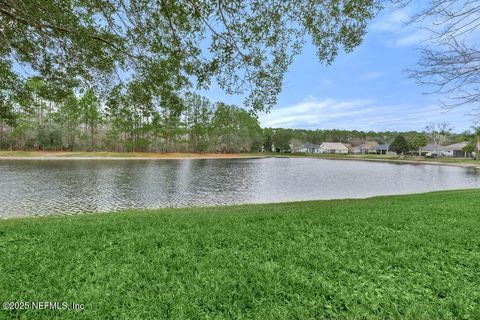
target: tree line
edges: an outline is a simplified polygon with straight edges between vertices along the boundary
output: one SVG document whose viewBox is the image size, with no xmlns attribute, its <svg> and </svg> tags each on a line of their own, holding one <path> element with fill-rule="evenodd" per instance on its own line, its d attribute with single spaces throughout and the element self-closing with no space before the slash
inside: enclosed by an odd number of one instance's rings
<svg viewBox="0 0 480 320">
<path fill-rule="evenodd" d="M 466 130 L 460 133 L 453 132 L 452 128 L 447 123 L 429 124 L 423 131 L 409 131 L 405 132 L 393 131 L 377 132 L 373 131 L 343 130 L 336 129 L 328 130 L 315 129 L 317 130 L 297 129 L 269 128 L 263 129 L 264 141 L 264 146 L 265 150 L 272 150 L 272 146 L 275 151 L 285 151 L 290 150 L 292 144 L 298 146 L 307 142 L 319 145 L 323 142 L 339 142 L 356 146 L 368 141 L 374 141 L 380 144 L 388 144 L 393 142 L 400 135 L 405 141 L 407 150 L 416 150 L 430 143 L 434 144 L 443 145 L 466 141 L 469 142 L 467 152 L 475 151 L 475 145 L 480 133 L 479 128 L 472 128 L 472 130 Z"/>
<path fill-rule="evenodd" d="M 389 131 L 383 132 L 348 130 L 316 130 L 273 128 L 261 128 L 256 116 L 242 108 L 220 102 L 213 103 L 206 98 L 194 93 L 187 92 L 170 96 L 165 92 L 154 95 L 148 92 L 142 84 L 134 81 L 125 86 L 118 86 L 100 96 L 88 88 L 67 91 L 57 90 L 40 78 L 33 77 L 23 81 L 11 73 L 10 77 L 3 77 L 2 82 L 9 81 L 17 86 L 16 94 L 3 95 L 5 101 L 9 104 L 9 108 L 0 108 L 0 149 L 7 150 L 91 151 L 108 151 L 125 152 L 130 151 L 153 152 L 245 152 L 272 151 L 289 150 L 291 145 L 297 145 L 305 143 L 339 142 L 357 145 L 367 141 L 375 141 L 381 144 L 390 143 L 401 134 L 407 140 L 409 148 L 414 150 L 429 143 L 444 144 L 470 140 L 469 148 L 474 150 L 478 132 L 454 133 L 447 123 L 431 125 L 421 132 L 414 131 L 404 132 Z"/>
<path fill-rule="evenodd" d="M 260 151 L 262 143 L 262 132 L 257 118 L 242 108 L 220 102 L 213 103 L 206 98 L 194 93 L 184 93 L 181 99 L 177 94 L 174 98 L 161 102 L 146 94 L 140 84 L 133 82 L 124 90 L 118 87 L 101 97 L 92 90 L 56 92 L 44 81 L 38 78 L 30 78 L 24 84 L 20 94 L 9 99 L 13 107 L 0 114 L 0 148 L 5 150 L 112 151 L 123 152 L 127 151 L 158 152 L 241 152 Z"/>
</svg>

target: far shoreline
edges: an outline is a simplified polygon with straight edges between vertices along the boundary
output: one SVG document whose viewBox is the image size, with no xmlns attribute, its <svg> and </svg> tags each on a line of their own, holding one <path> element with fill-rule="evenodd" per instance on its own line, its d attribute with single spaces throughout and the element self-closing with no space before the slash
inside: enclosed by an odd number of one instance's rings
<svg viewBox="0 0 480 320">
<path fill-rule="evenodd" d="M 357 155 L 314 154 L 263 153 L 197 153 L 191 152 L 187 153 L 175 152 L 170 153 L 166 152 L 159 153 L 147 152 L 83 152 L 61 151 L 0 151 L 0 161 L 5 160 L 68 160 L 164 160 L 185 160 L 196 159 L 200 160 L 223 159 L 251 159 L 276 158 L 303 158 L 331 160 L 366 161 L 388 163 L 420 165 L 432 165 L 447 166 L 480 169 L 480 162 L 473 159 L 457 158 L 445 158 L 427 159 L 408 156 L 403 158 L 393 156 Z"/>
<path fill-rule="evenodd" d="M 214 159 L 237 159 L 260 158 L 264 158 L 269 157 L 256 154 L 248 153 L 178 153 L 154 153 L 132 152 L 74 152 L 28 151 L 0 151 L 0 161 L 3 160 L 174 160 L 197 159 L 201 160 Z"/>
<path fill-rule="evenodd" d="M 480 161 L 477 161 L 477 163 L 469 162 L 450 162 L 430 160 L 401 159 L 372 158 L 348 157 L 328 157 L 326 156 L 322 157 L 310 156 L 309 158 L 317 159 L 332 160 L 362 161 L 366 161 L 388 163 L 406 164 L 419 165 L 428 165 L 449 166 L 456 167 L 469 168 L 480 169 Z"/>
</svg>

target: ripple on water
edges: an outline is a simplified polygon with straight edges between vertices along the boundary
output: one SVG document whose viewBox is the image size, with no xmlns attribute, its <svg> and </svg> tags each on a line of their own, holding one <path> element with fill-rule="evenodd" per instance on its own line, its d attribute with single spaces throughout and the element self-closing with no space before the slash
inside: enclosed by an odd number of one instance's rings
<svg viewBox="0 0 480 320">
<path fill-rule="evenodd" d="M 120 160 L 56 161 L 0 160 L 0 217 L 58 214 L 63 213 L 99 212 L 135 208 L 151 208 L 271 202 L 341 198 L 359 198 L 379 195 L 412 193 L 439 190 L 480 187 L 480 170 L 444 166 L 379 163 L 356 161 L 326 160 L 299 158 L 269 158 L 265 159 L 165 160 L 146 160 L 124 161 Z"/>
</svg>

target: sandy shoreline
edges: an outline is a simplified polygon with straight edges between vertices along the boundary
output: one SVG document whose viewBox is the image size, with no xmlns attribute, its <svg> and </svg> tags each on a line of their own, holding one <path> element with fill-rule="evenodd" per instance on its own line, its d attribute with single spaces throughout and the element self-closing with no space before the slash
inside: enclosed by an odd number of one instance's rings
<svg viewBox="0 0 480 320">
<path fill-rule="evenodd" d="M 247 159 L 266 158 L 266 156 L 236 156 L 232 155 L 232 156 L 176 156 L 150 157 L 130 157 L 108 156 L 23 156 L 0 156 L 0 160 L 44 160 L 46 161 L 51 160 L 188 160 L 192 160 L 199 159 L 197 160 L 219 159 Z"/>
<path fill-rule="evenodd" d="M 0 160 L 164 160 L 187 159 L 235 159 L 258 158 L 266 157 L 264 155 L 244 153 L 172 153 L 156 153 L 130 152 L 126 153 L 116 152 L 69 152 L 33 151 L 0 151 Z"/>
<path fill-rule="evenodd" d="M 209 153 L 140 153 L 142 152 L 128 153 L 100 152 L 58 152 L 18 152 L 0 151 L 0 161 L 3 160 L 176 160 L 197 159 L 201 160 L 214 159 L 256 159 L 272 157 L 276 157 L 276 155 L 268 154 L 265 155 L 233 153 L 229 154 Z M 404 159 L 367 158 L 355 157 L 337 157 L 296 156 L 280 155 L 279 158 L 305 158 L 331 160 L 368 161 L 389 163 L 410 164 L 434 165 L 459 167 L 480 169 L 480 162 L 449 162 L 424 160 Z"/>
<path fill-rule="evenodd" d="M 198 160 L 219 159 L 248 159 L 265 158 L 267 157 L 259 156 L 235 157 L 156 157 L 158 158 L 150 157 L 98 157 L 94 156 L 90 157 L 17 157 L 11 156 L 13 157 L 0 157 L 0 161 L 3 160 L 184 160 L 189 159 L 193 160 L 198 159 Z"/>
</svg>

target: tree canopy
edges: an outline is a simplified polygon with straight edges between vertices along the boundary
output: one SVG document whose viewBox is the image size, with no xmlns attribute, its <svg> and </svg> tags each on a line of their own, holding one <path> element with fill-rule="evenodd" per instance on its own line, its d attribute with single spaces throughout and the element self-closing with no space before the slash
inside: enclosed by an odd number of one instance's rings
<svg viewBox="0 0 480 320">
<path fill-rule="evenodd" d="M 50 85 L 64 90 L 86 84 L 99 92 L 132 81 L 141 82 L 144 95 L 151 96 L 156 95 L 159 101 L 171 101 L 171 96 L 190 88 L 208 88 L 213 80 L 228 93 L 246 95 L 245 105 L 255 111 L 268 110 L 274 105 L 281 88 L 284 74 L 295 56 L 300 53 L 305 42 L 309 39 L 316 46 L 319 61 L 330 64 L 341 50 L 349 52 L 361 43 L 367 23 L 380 9 L 380 0 L 292 0 L 288 1 L 256 0 L 241 1 L 235 0 L 135 0 L 97 0 L 93 1 L 73 0 L 2 0 L 0 4 L 0 68 L 19 74 L 23 72 L 11 66 L 17 65 L 47 81 Z"/>
<path fill-rule="evenodd" d="M 402 154 L 406 153 L 410 150 L 410 146 L 408 142 L 403 135 L 398 135 L 393 141 L 390 145 L 390 150 L 397 153 L 398 154 Z"/>
</svg>

